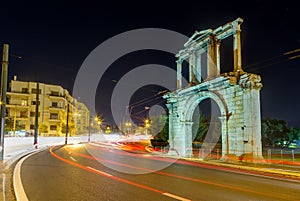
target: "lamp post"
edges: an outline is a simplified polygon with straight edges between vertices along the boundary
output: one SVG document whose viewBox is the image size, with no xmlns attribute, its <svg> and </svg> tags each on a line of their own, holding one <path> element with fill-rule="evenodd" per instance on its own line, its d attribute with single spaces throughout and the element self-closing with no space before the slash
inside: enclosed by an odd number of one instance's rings
<svg viewBox="0 0 300 201">
<path fill-rule="evenodd" d="M 15 138 L 16 136 L 16 106 L 15 104 L 14 114 L 13 127 L 13 134 Z"/>
<path fill-rule="evenodd" d="M 67 105 L 67 111 L 66 126 L 66 130 L 65 141 L 65 145 L 67 145 L 68 137 L 68 130 L 69 124 L 68 126 L 69 122 L 69 102 Z"/>
<path fill-rule="evenodd" d="M 34 140 L 34 146 L 37 150 L 38 146 L 38 130 L 39 124 L 38 119 L 39 115 L 38 117 L 39 109 L 39 82 L 37 82 L 36 85 L 36 103 L 35 107 L 36 105 L 35 112 L 35 125 Z"/>
</svg>

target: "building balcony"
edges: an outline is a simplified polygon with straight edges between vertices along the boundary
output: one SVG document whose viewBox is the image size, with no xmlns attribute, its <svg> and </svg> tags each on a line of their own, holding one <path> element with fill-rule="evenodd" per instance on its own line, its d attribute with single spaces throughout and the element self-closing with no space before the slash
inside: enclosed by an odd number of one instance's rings
<svg viewBox="0 0 300 201">
<path fill-rule="evenodd" d="M 10 93 L 8 90 L 7 95 L 8 96 L 17 96 L 28 97 L 31 95 L 27 92 L 14 91 L 10 91 Z"/>
<path fill-rule="evenodd" d="M 28 120 L 28 116 L 16 116 L 16 120 Z"/>
<path fill-rule="evenodd" d="M 51 119 L 50 117 L 49 122 L 60 122 L 62 120 L 58 119 L 53 119 L 55 118 Z"/>
<path fill-rule="evenodd" d="M 7 109 L 8 108 L 10 108 L 15 109 L 13 108 L 19 109 L 17 108 L 22 109 L 28 109 L 29 107 L 29 105 L 15 104 L 11 104 L 10 103 L 6 104 Z"/>
<path fill-rule="evenodd" d="M 53 110 L 57 111 L 66 110 L 62 107 L 56 106 L 51 106 L 50 105 L 49 110 Z"/>
<path fill-rule="evenodd" d="M 51 93 L 50 92 L 49 97 L 53 99 L 58 99 L 65 100 L 65 96 L 60 94 L 55 94 Z"/>
</svg>

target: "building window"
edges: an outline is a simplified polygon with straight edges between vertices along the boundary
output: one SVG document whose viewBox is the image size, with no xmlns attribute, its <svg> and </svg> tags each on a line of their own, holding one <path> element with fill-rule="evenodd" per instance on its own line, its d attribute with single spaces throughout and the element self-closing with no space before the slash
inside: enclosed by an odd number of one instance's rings
<svg viewBox="0 0 300 201">
<path fill-rule="evenodd" d="M 22 93 L 28 93 L 28 88 L 22 88 Z"/>
<path fill-rule="evenodd" d="M 59 92 L 57 91 L 51 91 L 51 94 L 49 95 L 55 96 L 59 96 Z"/>
<path fill-rule="evenodd" d="M 21 105 L 23 106 L 27 106 L 28 101 L 24 99 L 22 100 L 21 101 Z"/>
<path fill-rule="evenodd" d="M 57 126 L 55 125 L 50 125 L 50 130 L 57 130 Z"/>
<path fill-rule="evenodd" d="M 52 107 L 58 107 L 58 103 L 56 102 L 52 102 Z"/>
<path fill-rule="evenodd" d="M 31 101 L 31 105 L 36 105 L 36 101 Z M 40 105 L 40 101 L 39 100 L 38 105 Z"/>
<path fill-rule="evenodd" d="M 30 129 L 35 129 L 35 125 L 31 124 L 30 127 Z"/>
<path fill-rule="evenodd" d="M 50 113 L 50 119 L 58 119 L 58 113 Z"/>
<path fill-rule="evenodd" d="M 37 93 L 37 89 L 36 88 L 32 88 L 31 91 L 31 93 L 36 94 Z M 41 94 L 41 89 L 39 89 L 39 94 Z"/>
<path fill-rule="evenodd" d="M 27 111 L 20 111 L 20 117 L 23 118 L 27 118 L 28 116 L 26 115 L 28 115 Z"/>
<path fill-rule="evenodd" d="M 35 112 L 30 112 L 30 117 L 35 117 Z M 40 112 L 39 111 L 38 116 L 40 116 Z"/>
</svg>

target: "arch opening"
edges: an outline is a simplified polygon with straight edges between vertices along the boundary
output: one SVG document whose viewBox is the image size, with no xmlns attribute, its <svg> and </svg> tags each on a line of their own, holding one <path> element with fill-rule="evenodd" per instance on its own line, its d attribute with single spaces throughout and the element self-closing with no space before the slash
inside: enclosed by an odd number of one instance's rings
<svg viewBox="0 0 300 201">
<path fill-rule="evenodd" d="M 187 148 L 184 155 L 189 156 L 195 155 L 193 144 L 194 138 L 197 131 L 198 133 L 197 117 L 199 118 L 201 107 L 203 113 L 205 109 L 210 117 L 209 122 L 213 122 L 215 123 L 210 123 L 207 130 L 207 134 L 203 137 L 203 141 L 200 146 L 201 150 L 200 158 L 212 157 L 211 152 L 215 150 L 215 146 L 218 142 L 222 142 L 222 145 L 218 151 L 217 146 L 215 151 L 218 156 L 217 158 L 221 158 L 225 154 L 227 147 L 223 144 L 227 142 L 226 121 L 224 121 L 228 112 L 227 106 L 225 102 L 222 98 L 218 93 L 211 91 L 201 91 L 197 93 L 189 97 L 189 98 L 185 105 L 187 106 L 185 114 L 182 119 L 185 123 L 183 125 L 183 130 L 186 136 L 185 139 L 185 143 Z M 198 151 L 197 153 L 199 158 L 199 145 L 198 147 Z M 222 138 L 219 140 L 220 136 Z M 203 103 L 203 107 L 201 106 Z M 204 102 L 201 104 L 199 103 Z"/>
<path fill-rule="evenodd" d="M 221 112 L 219 107 L 215 101 L 210 98 L 206 98 L 199 102 L 194 111 L 192 118 L 193 122 L 192 129 L 192 152 L 195 157 L 215 159 L 220 159 L 222 155 L 222 135 L 221 122 L 219 118 L 221 117 Z"/>
</svg>

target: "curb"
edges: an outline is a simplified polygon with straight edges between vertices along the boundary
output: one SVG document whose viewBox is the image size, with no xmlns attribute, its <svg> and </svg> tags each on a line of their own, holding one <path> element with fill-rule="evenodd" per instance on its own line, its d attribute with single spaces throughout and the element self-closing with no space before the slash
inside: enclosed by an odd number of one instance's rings
<svg viewBox="0 0 300 201">
<path fill-rule="evenodd" d="M 295 180 L 291 180 L 294 181 L 300 182 L 300 173 L 291 172 L 276 170 L 270 170 L 261 168 L 245 166 L 230 164 L 225 164 L 214 162 L 210 162 L 197 159 L 195 159 L 181 158 L 183 159 L 191 161 L 196 161 L 205 164 L 210 164 L 223 167 L 227 167 L 244 170 L 249 171 L 265 173 L 268 173 L 274 175 L 285 176 L 286 178 L 284 179 L 297 179 Z M 268 176 L 266 175 L 261 175 L 264 176 Z M 276 169 L 275 167 L 274 169 Z"/>
<path fill-rule="evenodd" d="M 283 176 L 287 178 L 283 178 L 289 180 L 296 182 L 300 182 L 300 172 L 298 173 L 294 172 L 280 171 L 279 169 L 275 170 L 273 170 L 277 168 L 275 168 L 272 170 L 261 168 L 246 166 L 242 166 L 238 164 L 221 163 L 219 162 L 205 161 L 201 159 L 191 158 L 181 158 L 173 157 L 170 155 L 166 155 L 162 154 L 159 152 L 151 152 L 154 153 L 154 154 L 162 157 L 173 158 L 181 159 L 183 160 L 196 162 L 204 164 L 213 165 L 221 167 L 225 167 L 243 170 L 248 171 L 256 172 L 265 173 L 273 175 L 275 179 L 284 179 L 282 178 L 277 178 L 274 176 Z M 267 176 L 271 177 L 270 175 L 266 175 L 260 174 L 260 176 L 269 177 Z M 263 164 L 266 165 L 270 165 L 268 164 Z M 151 150 L 149 149 L 148 149 L 149 151 Z"/>
</svg>

